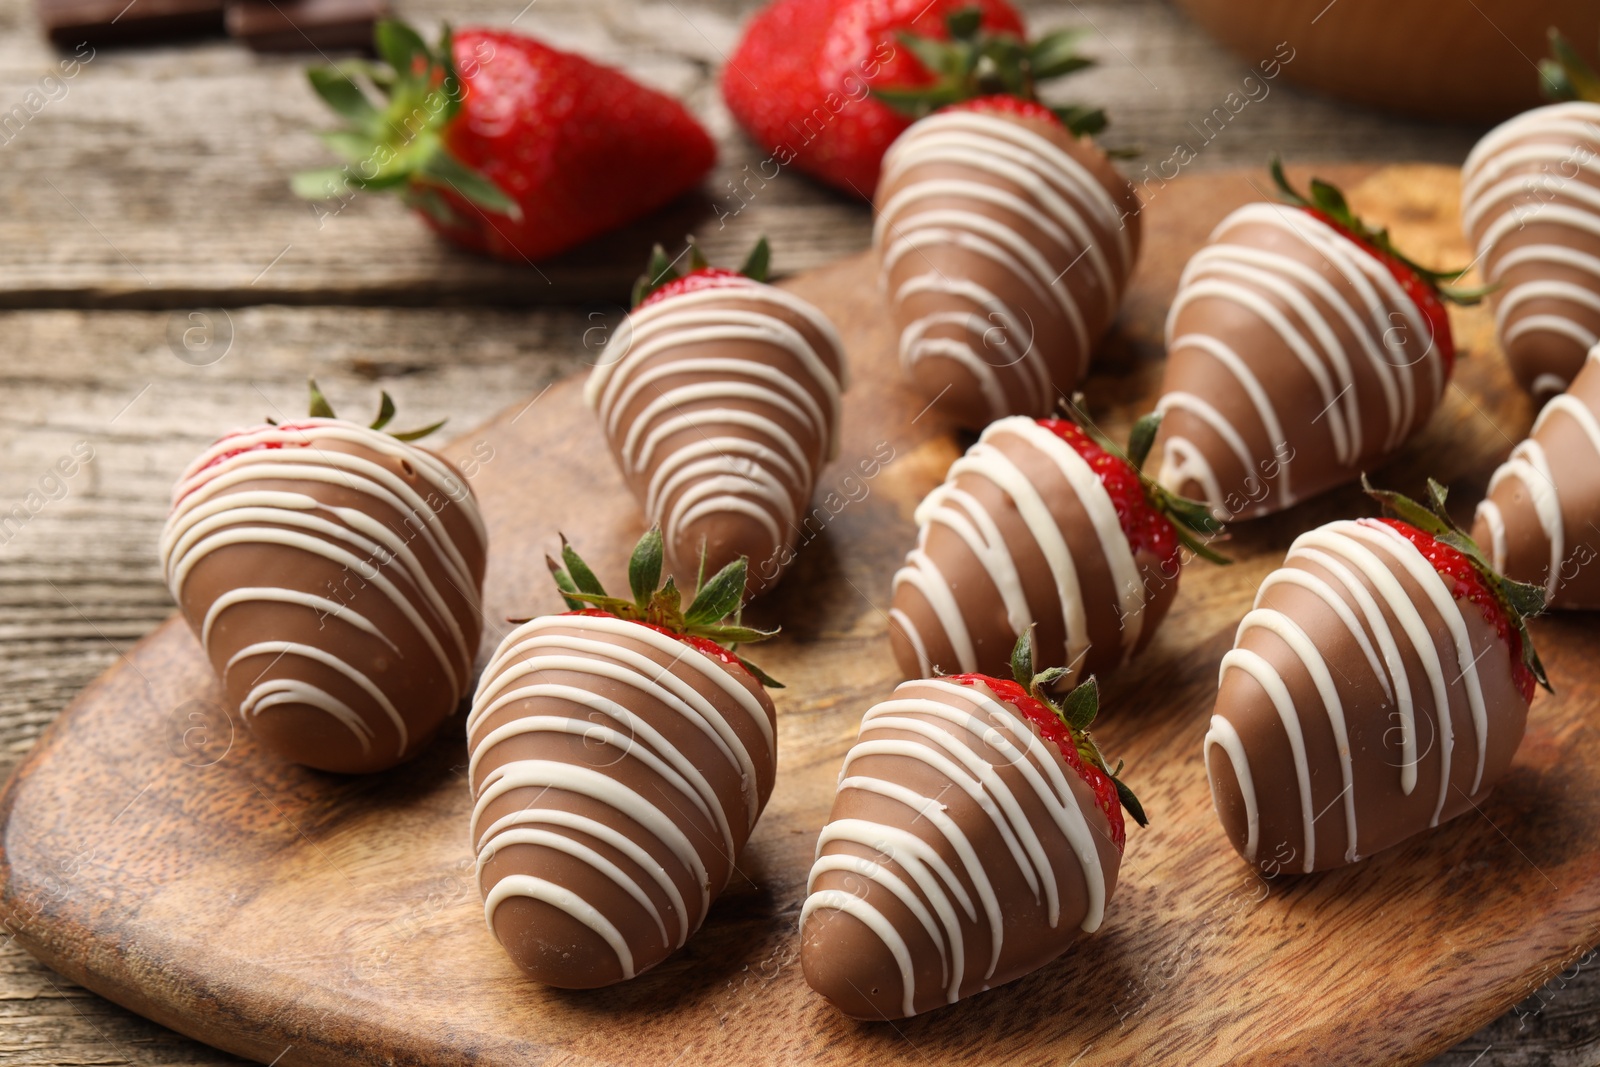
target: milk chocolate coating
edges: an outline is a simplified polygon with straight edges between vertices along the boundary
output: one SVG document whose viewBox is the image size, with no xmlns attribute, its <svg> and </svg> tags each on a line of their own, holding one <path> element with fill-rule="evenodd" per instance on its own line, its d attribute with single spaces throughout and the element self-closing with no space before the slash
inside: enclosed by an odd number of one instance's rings
<svg viewBox="0 0 1600 1067">
<path fill-rule="evenodd" d="M 1159 410 L 1165 415 L 1156 447 L 1161 458 L 1160 482 L 1185 496 L 1209 502 L 1219 517 L 1240 519 L 1272 513 L 1351 480 L 1381 462 L 1429 419 L 1446 386 L 1448 371 L 1424 314 L 1376 257 L 1305 212 L 1282 205 L 1259 203 L 1242 207 L 1225 218 L 1184 270 L 1166 325 L 1168 353 Z"/>
<path fill-rule="evenodd" d="M 836 453 L 840 395 L 847 378 L 842 344 L 828 319 L 812 305 L 780 289 L 742 278 L 723 278 L 712 287 L 671 295 L 636 309 L 587 384 L 586 399 L 597 412 L 624 477 L 651 522 L 662 525 L 668 568 L 682 586 L 694 587 L 704 546 L 706 576 L 743 556 L 749 562 L 747 590 L 753 594 L 772 587 L 792 560 L 820 467 Z"/>
<path fill-rule="evenodd" d="M 881 277 L 898 330 L 901 362 L 919 391 L 955 422 L 975 430 L 1007 414 L 1048 415 L 1087 373 L 1092 351 L 1115 317 L 1139 251 L 1139 200 L 1130 183 L 1116 172 L 1099 148 L 1055 123 L 994 113 L 956 110 L 925 117 L 902 134 L 886 153 L 876 198 L 875 246 L 881 258 Z"/>
<path fill-rule="evenodd" d="M 1322 870 L 1356 862 L 1473 808 L 1505 773 L 1523 736 L 1528 706 L 1516 687 L 1510 651 L 1475 603 L 1457 598 L 1423 555 L 1396 530 L 1374 519 L 1334 522 L 1297 538 L 1282 567 L 1267 577 L 1222 666 L 1219 693 L 1203 749 L 1215 808 L 1231 842 L 1247 861 L 1270 874 Z"/>
<path fill-rule="evenodd" d="M 537 981 L 564 988 L 594 988 L 633 978 L 666 958 L 699 928 L 771 794 L 776 765 L 774 708 L 750 673 L 643 625 L 610 617 L 565 615 L 537 618 L 508 633 L 484 671 L 467 725 L 473 809 L 471 833 L 489 928 L 516 964 Z"/>
<path fill-rule="evenodd" d="M 1533 109 L 1494 128 L 1476 145 L 1463 167 L 1462 226 L 1475 247 L 1484 280 L 1498 288 L 1488 297 L 1496 313 L 1496 334 L 1519 384 L 1540 399 L 1562 391 L 1582 367 L 1586 352 L 1600 340 L 1600 103 L 1569 102 Z"/>
<path fill-rule="evenodd" d="M 1116 884 L 1122 854 L 1111 836 L 1110 820 L 1081 776 L 1017 709 L 984 685 L 965 686 L 940 679 L 900 684 L 890 699 L 869 709 L 841 771 L 840 788 L 819 843 L 800 920 L 802 969 L 809 984 L 847 1015 L 865 1019 L 892 1019 L 917 1014 L 1016 979 L 1057 958 L 1083 932 L 1098 930 Z"/>
<path fill-rule="evenodd" d="M 1178 565 L 1144 549 L 1133 551 L 1119 524 L 1115 506 L 1093 469 L 1061 438 L 1029 417 L 1015 416 L 993 423 L 917 510 L 918 540 L 894 580 L 889 632 L 898 665 L 906 678 L 968 671 L 1008 677 L 1010 656 L 1020 633 L 1033 623 L 1040 664 L 1068 666 L 1083 674 L 1104 673 L 1119 666 L 1148 643 L 1177 593 Z"/>
<path fill-rule="evenodd" d="M 343 420 L 314 418 L 280 426 L 263 426 L 224 437 L 191 464 L 175 488 L 173 510 L 162 536 L 161 552 L 168 585 L 243 721 L 268 749 L 289 760 L 324 770 L 354 773 L 382 770 L 408 759 L 423 747 L 471 689 L 471 667 L 482 631 L 480 599 L 487 545 L 475 497 L 454 466 L 432 452 Z"/>
<path fill-rule="evenodd" d="M 1512 578 L 1543 587 L 1550 608 L 1600 609 L 1600 463 L 1600 346 L 1596 346 L 1566 392 L 1551 399 L 1541 411 L 1528 438 L 1519 444 L 1491 478 L 1487 497 L 1478 507 L 1472 534 L 1498 571 Z"/>
</svg>

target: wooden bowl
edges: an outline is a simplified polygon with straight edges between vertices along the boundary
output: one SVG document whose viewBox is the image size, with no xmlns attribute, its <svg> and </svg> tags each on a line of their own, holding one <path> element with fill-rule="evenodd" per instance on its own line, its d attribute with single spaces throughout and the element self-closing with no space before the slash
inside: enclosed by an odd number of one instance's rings
<svg viewBox="0 0 1600 1067">
<path fill-rule="evenodd" d="M 1477 121 L 1497 120 L 1540 103 L 1537 62 L 1548 54 L 1546 28 L 1557 25 L 1582 53 L 1592 57 L 1600 34 L 1600 5 L 1590 0 L 1473 0 L 1469 3 L 1408 0 L 1174 0 L 1201 28 L 1259 72 L 1263 61 L 1292 56 L 1281 68 L 1282 78 L 1309 89 L 1356 103 L 1428 118 Z"/>
</svg>

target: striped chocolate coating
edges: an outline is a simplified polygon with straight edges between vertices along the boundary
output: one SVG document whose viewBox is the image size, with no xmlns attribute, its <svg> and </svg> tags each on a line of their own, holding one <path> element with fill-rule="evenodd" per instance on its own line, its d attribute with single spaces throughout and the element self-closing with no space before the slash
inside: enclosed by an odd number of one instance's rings
<svg viewBox="0 0 1600 1067">
<path fill-rule="evenodd" d="M 800 918 L 802 968 L 809 984 L 846 1014 L 878 1020 L 914 1015 L 1016 979 L 1055 959 L 1082 933 L 1099 929 L 1116 884 L 1121 855 L 1091 788 L 1021 713 L 987 686 L 921 679 L 900 684 L 891 698 L 870 708 L 841 769 L 838 792 L 818 845 Z"/>
<path fill-rule="evenodd" d="M 610 616 L 573 614 L 535 618 L 507 634 L 482 675 L 468 720 L 469 774 L 474 803 L 470 829 L 488 926 L 515 963 L 537 981 L 566 988 L 594 988 L 629 979 L 663 961 L 699 928 L 713 899 L 724 888 L 773 788 L 776 767 L 775 718 L 772 702 L 748 671 L 649 627 Z"/>
<path fill-rule="evenodd" d="M 1219 517 L 1235 519 L 1270 514 L 1358 477 L 1392 453 L 1432 416 L 1447 384 L 1447 368 L 1424 314 L 1383 264 L 1362 247 L 1304 211 L 1278 204 L 1254 203 L 1229 214 L 1185 267 L 1166 324 L 1168 357 L 1158 409 L 1164 416 L 1158 443 L 1161 483 L 1184 496 L 1209 502 Z"/>
<path fill-rule="evenodd" d="M 705 546 L 707 575 L 743 556 L 749 560 L 749 589 L 753 594 L 776 583 L 789 561 L 821 466 L 836 454 L 841 392 L 848 383 L 843 345 L 827 317 L 811 304 L 783 290 L 742 278 L 722 278 L 713 286 L 670 295 L 634 310 L 624 330 L 587 381 L 585 397 L 598 416 L 628 485 L 642 505 L 648 521 L 663 528 L 668 569 L 691 588 Z"/>
<path fill-rule="evenodd" d="M 1462 220 L 1486 281 L 1498 288 L 1489 295 L 1496 312 L 1496 334 L 1519 384 L 1540 399 L 1562 391 L 1582 367 L 1586 352 L 1600 340 L 1600 103 L 1568 102 L 1537 108 L 1510 119 L 1485 135 L 1469 154 L 1462 171 Z"/>
<path fill-rule="evenodd" d="M 178 481 L 159 549 L 168 586 L 241 718 L 266 747 L 286 759 L 325 770 L 353 773 L 386 769 L 415 755 L 471 689 L 471 668 L 482 630 L 480 599 L 487 549 L 484 525 L 471 489 L 452 464 L 427 450 L 344 420 L 313 418 L 279 426 L 261 426 L 223 437 L 192 462 Z"/>
<path fill-rule="evenodd" d="M 899 668 L 905 677 L 978 672 L 1005 677 L 1018 635 L 1035 623 L 1040 662 L 1070 666 L 1080 673 L 1104 673 L 1121 665 L 1147 644 L 1175 597 L 1179 570 L 1146 550 L 1133 551 L 1120 525 L 1116 508 L 1095 471 L 1066 441 L 1030 417 L 1014 416 L 992 423 L 915 511 L 919 538 L 894 577 L 889 632 Z"/>
<path fill-rule="evenodd" d="M 1550 399 L 1541 410 L 1527 439 L 1518 444 L 1490 479 L 1487 498 L 1478 505 L 1472 533 L 1497 570 L 1511 578 L 1543 586 L 1549 607 L 1572 609 L 1600 609 L 1600 463 L 1600 347 L 1591 348 L 1584 365 L 1565 392 Z"/>
<path fill-rule="evenodd" d="M 901 363 L 919 390 L 952 419 L 974 430 L 1008 414 L 1048 415 L 1087 373 L 1092 352 L 1117 313 L 1140 248 L 1139 201 L 1130 183 L 1118 174 L 1097 147 L 1055 123 L 987 112 L 953 110 L 926 117 L 909 127 L 887 151 L 877 192 L 874 243 L 881 259 L 881 278 L 894 313 Z"/>
<path fill-rule="evenodd" d="M 1269 871 L 1310 872 L 1354 863 L 1468 810 L 1505 774 L 1523 735 L 1528 706 L 1516 688 L 1509 649 L 1475 603 L 1457 598 L 1426 557 L 1399 531 L 1375 519 L 1336 521 L 1298 537 L 1281 567 L 1266 578 L 1222 662 L 1218 695 L 1203 748 L 1215 808 L 1231 841 L 1246 861 Z"/>
</svg>

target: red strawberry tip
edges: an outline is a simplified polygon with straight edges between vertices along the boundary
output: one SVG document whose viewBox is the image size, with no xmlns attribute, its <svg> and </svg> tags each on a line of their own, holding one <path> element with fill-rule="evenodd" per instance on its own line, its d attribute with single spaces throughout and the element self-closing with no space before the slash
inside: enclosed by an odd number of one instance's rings
<svg viewBox="0 0 1600 1067">
<path fill-rule="evenodd" d="M 628 571 L 632 599 L 610 596 L 591 569 L 562 535 L 561 560 L 547 557 L 547 565 L 570 614 L 611 616 L 643 625 L 681 641 L 730 666 L 738 665 L 765 687 L 783 687 L 754 664 L 736 654 L 738 645 L 765 640 L 777 633 L 746 626 L 740 620 L 747 573 L 747 560 L 741 556 L 708 579 L 704 577 L 704 553 L 697 588 L 687 608 L 672 576 L 661 581 L 665 548 L 660 526 L 651 527 L 638 542 L 630 559 Z"/>
<path fill-rule="evenodd" d="M 924 76 L 917 84 L 873 87 L 873 97 L 913 120 L 943 109 L 986 111 L 1057 123 L 1078 137 L 1096 134 L 1107 127 L 1105 111 L 1077 106 L 1049 107 L 1040 101 L 1036 90 L 1041 82 L 1068 75 L 1093 65 L 1095 61 L 1077 54 L 1075 46 L 1084 33 L 1083 29 L 1058 30 L 1030 42 L 1014 32 L 986 30 L 980 7 L 970 6 L 951 11 L 946 18 L 947 40 L 900 31 L 898 39 L 922 67 Z"/>
<path fill-rule="evenodd" d="M 1363 473 L 1362 484 L 1366 493 L 1398 516 L 1379 520 L 1401 534 L 1418 549 L 1450 587 L 1454 597 L 1474 602 L 1509 650 L 1514 681 L 1524 701 L 1531 701 L 1535 684 L 1552 691 L 1527 626 L 1527 620 L 1545 611 L 1546 597 L 1542 587 L 1509 579 L 1496 571 L 1469 534 L 1456 525 L 1446 510 L 1447 489 L 1433 479 L 1428 479 L 1429 503 L 1425 505 L 1396 492 L 1375 489 Z"/>
<path fill-rule="evenodd" d="M 631 304 L 636 309 L 680 293 L 715 288 L 731 288 L 745 285 L 752 281 L 762 283 L 767 282 L 770 265 L 770 245 L 763 235 L 758 240 L 738 270 L 710 266 L 693 238 L 688 238 L 688 271 L 679 273 L 676 260 L 669 259 L 660 243 L 655 245 L 646 271 L 636 279 Z"/>
</svg>

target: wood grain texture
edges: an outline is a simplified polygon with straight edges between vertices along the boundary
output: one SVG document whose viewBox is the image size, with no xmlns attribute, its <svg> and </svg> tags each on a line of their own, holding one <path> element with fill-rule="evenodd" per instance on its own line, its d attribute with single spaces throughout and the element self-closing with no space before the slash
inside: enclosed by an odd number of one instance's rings
<svg viewBox="0 0 1600 1067">
<path fill-rule="evenodd" d="M 882 439 L 898 457 L 800 553 L 795 574 L 756 614 L 787 628 L 762 661 L 792 685 L 780 695 L 780 786 L 731 887 L 685 952 L 632 984 L 594 995 L 545 991 L 520 980 L 483 928 L 469 863 L 462 742 L 450 739 L 398 774 L 350 782 L 269 763 L 223 713 L 196 646 L 180 624 L 168 621 L 80 697 L 26 758 L 6 794 L 4 921 L 17 941 L 72 979 L 202 1039 L 264 1062 L 294 1063 L 701 1062 L 919 1062 L 973 1056 L 1029 1062 L 1212 1062 L 1381 1063 L 1418 1061 L 1446 1047 L 1553 977 L 1550 1013 L 1594 961 L 1584 951 L 1600 938 L 1600 789 L 1593 784 L 1600 739 L 1583 721 L 1599 702 L 1582 618 L 1541 621 L 1536 631 L 1559 696 L 1539 698 L 1516 767 L 1482 812 L 1345 872 L 1261 882 L 1234 857 L 1213 820 L 1198 752 L 1219 659 L 1256 586 L 1301 528 L 1370 509 L 1357 491 L 1344 490 L 1239 530 L 1231 569 L 1190 569 L 1176 607 L 1137 671 L 1108 681 L 1103 743 L 1123 758 L 1157 825 L 1134 836 L 1106 929 L 1017 986 L 896 1027 L 849 1024 L 802 986 L 793 932 L 814 836 L 861 711 L 893 683 L 882 614 L 889 576 L 912 535 L 910 510 L 960 448 L 899 382 L 867 262 L 857 258 L 791 283 L 835 315 L 855 360 L 859 381 L 847 400 L 845 446 L 822 491 Z M 496 455 L 473 475 L 492 530 L 491 617 L 556 608 L 539 559 L 564 527 L 614 581 L 639 521 L 569 380 L 452 444 L 459 456 L 488 441 Z M 1145 260 L 1104 373 L 1089 382 L 1091 405 L 1115 435 L 1150 401 L 1159 378 L 1160 320 L 1182 262 L 1217 217 L 1254 193 L 1236 176 L 1175 184 L 1151 209 L 1152 244 L 1171 253 Z M 1380 480 L 1413 491 L 1430 472 L 1470 502 L 1533 413 L 1492 353 L 1486 312 L 1455 316 L 1464 358 L 1442 412 Z M 1451 170 L 1397 167 L 1365 181 L 1354 196 L 1427 261 L 1459 260 Z"/>
<path fill-rule="evenodd" d="M 652 86 L 681 96 L 717 139 L 721 161 L 700 192 L 640 223 L 538 267 L 486 262 L 443 245 L 391 198 L 361 194 L 329 218 L 288 194 L 288 174 L 333 162 L 314 133 L 331 125 L 329 113 L 304 84 L 301 56 L 256 56 L 224 41 L 150 50 L 101 50 L 57 91 L 45 96 L 40 87 L 61 61 L 36 31 L 31 0 L 0 0 L 0 307 L 183 307 L 199 304 L 535 304 L 623 296 L 655 240 L 675 247 L 693 229 L 713 257 L 737 261 L 760 233 L 770 236 L 779 273 L 819 266 L 868 246 L 868 211 L 789 170 L 763 181 L 764 153 L 742 137 L 721 102 L 716 80 L 753 0 L 464 0 L 397 2 L 397 11 L 422 25 L 507 24 L 623 67 Z M 1156 176 L 1258 162 L 1273 148 L 1293 158 L 1461 160 L 1481 129 L 1427 125 L 1352 109 L 1294 90 L 1280 77 L 1248 100 L 1241 82 L 1254 63 L 1234 60 L 1158 0 L 1072 3 L 1023 3 L 1033 26 L 1089 25 L 1085 47 L 1102 65 L 1052 92 L 1108 106 L 1114 122 L 1106 143 L 1145 149 L 1128 173 Z M 1180 169 L 1171 162 L 1180 143 L 1195 153 Z M 2 125 L 17 106 L 25 106 L 22 124 Z"/>
</svg>

